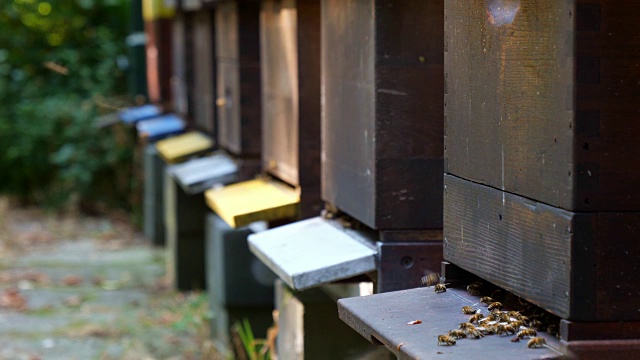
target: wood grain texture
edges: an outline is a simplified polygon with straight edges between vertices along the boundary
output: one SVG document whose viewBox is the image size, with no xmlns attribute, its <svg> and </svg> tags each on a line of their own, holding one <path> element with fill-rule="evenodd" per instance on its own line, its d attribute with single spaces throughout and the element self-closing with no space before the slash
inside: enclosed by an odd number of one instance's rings
<svg viewBox="0 0 640 360">
<path fill-rule="evenodd" d="M 145 21 L 144 25 L 146 41 L 147 83 L 149 100 L 153 103 L 169 105 L 171 100 L 170 78 L 173 70 L 171 53 L 172 49 L 172 19 L 161 18 L 153 21 Z"/>
<path fill-rule="evenodd" d="M 194 121 L 197 128 L 202 130 L 215 137 L 215 94 L 216 84 L 215 79 L 214 34 L 213 13 L 209 11 L 199 11 L 194 14 L 193 21 L 193 51 L 196 56 L 192 56 L 194 73 L 193 82 L 193 89 Z"/>
<path fill-rule="evenodd" d="M 539 334 L 545 337 L 549 347 L 532 350 L 527 348 L 526 343 L 511 343 L 508 338 L 499 336 L 488 336 L 479 340 L 467 339 L 458 340 L 456 346 L 437 346 L 437 336 L 456 328 L 459 323 L 467 321 L 469 316 L 461 314 L 462 306 L 478 303 L 479 298 L 471 296 L 461 289 L 450 289 L 440 294 L 434 293 L 433 288 L 421 288 L 338 300 L 338 314 L 341 319 L 368 340 L 375 344 L 382 344 L 395 354 L 398 359 L 497 359 L 558 359 L 563 357 L 556 351 L 559 347 L 558 340 L 545 333 Z M 406 325 L 413 320 L 422 320 L 420 325 Z"/>
<path fill-rule="evenodd" d="M 440 270 L 442 259 L 442 249 L 443 243 L 440 241 L 426 242 L 423 241 L 419 242 L 378 242 L 378 270 L 376 280 L 376 292 L 380 293 L 400 290 L 414 288 L 422 286 L 421 277 L 429 273 L 436 273 Z"/>
<path fill-rule="evenodd" d="M 323 0 L 322 5 L 322 68 L 323 97 L 322 140 L 323 198 L 373 229 L 416 229 L 441 227 L 441 193 L 443 116 L 442 112 L 443 56 L 442 51 L 443 1 L 424 2 L 373 0 Z"/>
<path fill-rule="evenodd" d="M 640 321 L 640 286 L 634 277 L 640 267 L 640 244 L 637 240 L 640 233 L 640 213 L 574 213 L 445 174 L 444 237 L 444 259 L 522 297 L 565 319 L 580 321 Z"/>
<path fill-rule="evenodd" d="M 295 186 L 319 187 L 320 181 L 320 14 L 320 0 L 271 0 L 262 2 L 261 19 L 261 45 L 263 124 L 263 167 L 270 173 Z"/>
<path fill-rule="evenodd" d="M 173 71 L 171 79 L 171 87 L 173 103 L 172 110 L 180 116 L 186 119 L 189 117 L 188 100 L 187 76 L 186 72 L 188 53 L 188 48 L 186 45 L 186 16 L 181 12 L 177 12 L 174 17 L 172 22 L 173 26 L 172 33 L 173 38 L 172 43 L 173 48 L 172 52 L 173 60 Z"/>
<path fill-rule="evenodd" d="M 640 3 L 626 1 L 622 3 L 608 0 L 592 1 L 474 0 L 468 3 L 446 2 L 445 43 L 445 144 L 446 172 L 571 211 L 639 211 L 640 195 L 633 184 L 640 184 L 640 170 L 636 165 L 640 160 L 640 151 L 633 141 L 640 133 L 640 123 L 631 120 L 637 113 L 637 104 L 640 99 L 640 38 L 633 14 L 640 10 Z"/>
<path fill-rule="evenodd" d="M 220 4 L 216 9 L 216 39 L 217 89 L 216 96 L 218 104 L 218 138 L 220 146 L 238 156 L 256 156 L 260 153 L 261 143 L 260 127 L 261 119 L 260 82 L 259 3 L 252 1 L 228 1 Z"/>
</svg>

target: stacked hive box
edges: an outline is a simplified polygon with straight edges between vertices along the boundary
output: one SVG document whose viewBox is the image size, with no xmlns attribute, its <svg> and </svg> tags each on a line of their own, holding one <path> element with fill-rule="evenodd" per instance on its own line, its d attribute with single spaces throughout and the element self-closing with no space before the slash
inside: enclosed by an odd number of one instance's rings
<svg viewBox="0 0 640 360">
<path fill-rule="evenodd" d="M 471 2 L 448 2 L 446 7 L 445 76 L 445 225 L 445 259 L 544 308 L 565 319 L 562 334 L 565 345 L 578 356 L 587 348 L 595 351 L 603 342 L 570 343 L 571 340 L 626 339 L 634 333 L 620 328 L 605 335 L 588 329 L 580 321 L 601 322 L 601 328 L 613 329 L 607 322 L 640 321 L 640 286 L 636 274 L 640 266 L 640 192 L 636 189 L 640 181 L 640 151 L 636 144 L 640 131 L 640 122 L 636 121 L 640 99 L 640 41 L 635 15 L 640 9 L 637 2 L 591 1 L 536 1 L 476 0 Z"/>
</svg>

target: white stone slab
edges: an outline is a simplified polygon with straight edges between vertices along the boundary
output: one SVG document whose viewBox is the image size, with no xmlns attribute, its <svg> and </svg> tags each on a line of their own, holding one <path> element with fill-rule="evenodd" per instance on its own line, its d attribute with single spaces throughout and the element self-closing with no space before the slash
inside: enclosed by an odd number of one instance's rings
<svg viewBox="0 0 640 360">
<path fill-rule="evenodd" d="M 226 184 L 235 181 L 238 168 L 237 164 L 227 155 L 223 153 L 219 153 L 209 156 L 195 159 L 169 167 L 168 170 L 187 194 L 196 194 L 201 193 L 217 184 Z"/>
<path fill-rule="evenodd" d="M 370 272 L 376 270 L 376 253 L 374 240 L 359 232 L 345 229 L 333 221 L 319 217 L 301 221 L 258 233 L 249 236 L 249 249 L 274 272 L 293 289 L 302 290 L 343 279 Z"/>
</svg>

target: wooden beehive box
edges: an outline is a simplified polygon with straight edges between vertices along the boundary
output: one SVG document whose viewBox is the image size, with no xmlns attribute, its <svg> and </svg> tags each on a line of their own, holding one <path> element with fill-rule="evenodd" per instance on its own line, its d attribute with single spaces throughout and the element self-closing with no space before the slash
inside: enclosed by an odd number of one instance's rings
<svg viewBox="0 0 640 360">
<path fill-rule="evenodd" d="M 640 320 L 640 285 L 636 275 L 640 265 L 640 190 L 640 149 L 636 144 L 640 134 L 640 122 L 636 121 L 640 102 L 640 38 L 636 15 L 640 9 L 638 2 L 582 1 L 473 0 L 446 2 L 445 47 L 445 259 L 525 298 L 564 318 L 593 321 Z"/>
<path fill-rule="evenodd" d="M 190 15 L 177 10 L 172 21 L 172 44 L 173 70 L 171 78 L 171 88 L 173 103 L 173 111 L 180 116 L 184 118 L 190 118 L 189 97 L 188 89 L 187 66 L 192 53 L 192 47 L 188 46 L 187 35 L 187 23 L 190 22 Z"/>
<path fill-rule="evenodd" d="M 322 0 L 322 83 L 323 87 L 322 144 L 322 197 L 372 229 L 430 229 L 442 227 L 443 119 L 443 1 L 339 0 Z"/>
<path fill-rule="evenodd" d="M 174 13 L 174 9 L 166 5 L 163 0 L 143 0 L 143 16 L 146 39 L 146 58 L 148 93 L 150 102 L 166 105 L 171 102 L 171 93 L 170 80 L 173 69 L 171 51 L 172 53 L 172 24 L 171 19 Z"/>
<path fill-rule="evenodd" d="M 317 216 L 321 211 L 320 191 L 320 0 L 266 0 L 262 2 L 261 17 L 262 110 L 262 167 L 269 173 L 295 187 L 301 187 L 301 199 L 300 210 L 302 218 Z"/>
<path fill-rule="evenodd" d="M 192 76 L 193 92 L 193 118 L 195 126 L 213 136 L 215 132 L 215 75 L 214 38 L 214 15 L 212 11 L 207 9 L 203 9 L 193 13 L 193 22 L 192 26 L 193 36 Z"/>
<path fill-rule="evenodd" d="M 244 157 L 259 156 L 261 145 L 260 124 L 261 120 L 259 20 L 260 3 L 257 1 L 239 0 L 237 1 L 222 1 L 217 5 L 215 13 L 215 48 L 217 72 L 217 80 L 216 103 L 218 107 L 218 142 L 221 147 L 238 156 Z"/>
</svg>

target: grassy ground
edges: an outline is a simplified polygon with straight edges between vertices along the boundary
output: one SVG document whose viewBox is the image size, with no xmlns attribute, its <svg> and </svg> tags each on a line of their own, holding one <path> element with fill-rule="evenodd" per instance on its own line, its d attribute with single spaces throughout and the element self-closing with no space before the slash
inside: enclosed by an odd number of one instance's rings
<svg viewBox="0 0 640 360">
<path fill-rule="evenodd" d="M 162 250 L 154 249 L 139 237 L 123 217 L 91 218 L 76 214 L 58 215 L 42 213 L 36 209 L 23 209 L 12 206 L 7 199 L 0 198 L 0 359 L 221 359 L 209 341 L 208 321 L 211 316 L 206 295 L 201 293 L 182 294 L 171 291 L 164 280 L 164 255 Z"/>
</svg>

